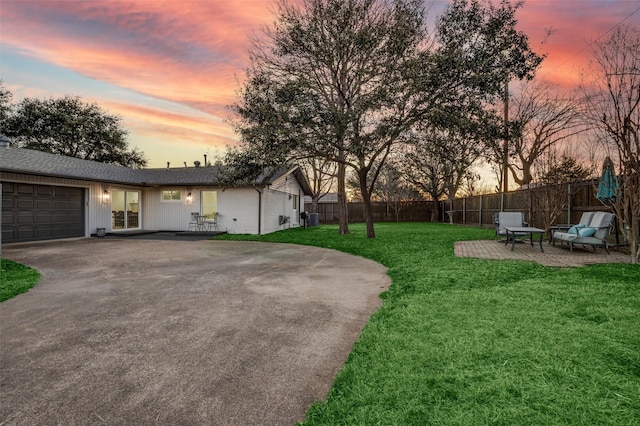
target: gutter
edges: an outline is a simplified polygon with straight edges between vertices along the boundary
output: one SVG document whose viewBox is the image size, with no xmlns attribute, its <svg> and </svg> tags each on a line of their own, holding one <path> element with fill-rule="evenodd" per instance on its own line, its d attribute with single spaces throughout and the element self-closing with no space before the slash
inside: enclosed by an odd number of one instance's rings
<svg viewBox="0 0 640 426">
<path fill-rule="evenodd" d="M 256 192 L 258 192 L 258 235 L 261 235 L 261 222 L 262 202 L 262 191 L 260 190 L 254 185 L 253 187 Z"/>
</svg>

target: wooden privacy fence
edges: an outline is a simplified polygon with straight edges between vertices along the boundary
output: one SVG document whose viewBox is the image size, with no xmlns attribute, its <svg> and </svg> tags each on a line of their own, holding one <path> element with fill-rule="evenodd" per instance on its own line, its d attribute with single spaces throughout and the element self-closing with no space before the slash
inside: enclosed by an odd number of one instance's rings
<svg viewBox="0 0 640 426">
<path fill-rule="evenodd" d="M 430 221 L 433 206 L 433 202 L 429 201 L 405 201 L 396 203 L 374 202 L 372 206 L 373 212 L 374 222 L 411 222 Z M 338 203 L 318 203 L 319 222 L 327 224 L 338 223 Z M 364 203 L 360 202 L 350 202 L 348 205 L 348 213 L 349 223 L 365 222 L 364 211 Z M 312 212 L 310 203 L 305 203 L 305 211 Z"/>
<path fill-rule="evenodd" d="M 439 201 L 438 205 L 440 222 L 490 227 L 494 226 L 494 215 L 501 211 L 520 211 L 525 212 L 529 225 L 545 229 L 554 224 L 578 223 L 582 213 L 589 211 L 612 211 L 611 207 L 603 204 L 595 196 L 597 189 L 598 179 L 593 179 L 576 183 L 552 185 L 503 193 L 489 194 Z M 394 203 L 372 202 L 374 222 L 389 222 L 430 221 L 432 216 L 433 201 L 407 201 Z M 319 223 L 338 223 L 338 203 L 318 203 Z M 364 206 L 362 202 L 350 202 L 348 206 L 349 223 L 364 222 Z M 306 203 L 305 210 L 311 212 L 311 203 Z"/>
<path fill-rule="evenodd" d="M 525 212 L 528 223 L 532 226 L 543 228 L 555 224 L 578 223 L 583 212 L 596 211 L 613 211 L 611 207 L 600 202 L 595 196 L 597 189 L 598 180 L 590 180 L 575 183 L 543 186 L 535 188 L 513 191 L 505 193 L 488 194 L 442 201 L 440 204 L 442 221 L 449 221 L 450 214 L 452 223 L 486 226 L 493 226 L 493 217 L 495 213 L 502 211 L 520 211 Z"/>
</svg>

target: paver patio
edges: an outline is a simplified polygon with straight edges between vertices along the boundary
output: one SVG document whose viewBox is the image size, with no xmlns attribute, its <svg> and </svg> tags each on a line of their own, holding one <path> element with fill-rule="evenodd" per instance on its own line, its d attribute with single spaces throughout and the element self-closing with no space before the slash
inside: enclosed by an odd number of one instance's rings
<svg viewBox="0 0 640 426">
<path fill-rule="evenodd" d="M 609 254 L 603 249 L 599 248 L 594 252 L 591 248 L 585 249 L 575 246 L 572 253 L 567 246 L 562 247 L 550 245 L 544 242 L 544 252 L 541 252 L 537 241 L 533 247 L 527 242 L 516 244 L 515 250 L 511 252 L 511 244 L 506 245 L 502 242 L 495 240 L 480 240 L 476 241 L 459 241 L 455 243 L 455 255 L 461 257 L 469 257 L 487 259 L 506 259 L 531 261 L 539 263 L 545 266 L 562 267 L 577 267 L 600 263 L 630 263 L 630 255 L 613 250 Z"/>
</svg>

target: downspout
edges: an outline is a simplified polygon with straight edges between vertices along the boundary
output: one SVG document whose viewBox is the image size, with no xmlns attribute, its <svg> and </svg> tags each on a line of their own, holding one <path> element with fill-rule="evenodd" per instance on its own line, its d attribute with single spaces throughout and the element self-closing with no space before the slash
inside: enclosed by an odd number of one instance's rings
<svg viewBox="0 0 640 426">
<path fill-rule="evenodd" d="M 262 191 L 261 191 L 255 186 L 252 187 L 258 192 L 259 201 L 258 206 L 258 235 L 261 235 L 261 222 L 262 202 Z"/>
</svg>

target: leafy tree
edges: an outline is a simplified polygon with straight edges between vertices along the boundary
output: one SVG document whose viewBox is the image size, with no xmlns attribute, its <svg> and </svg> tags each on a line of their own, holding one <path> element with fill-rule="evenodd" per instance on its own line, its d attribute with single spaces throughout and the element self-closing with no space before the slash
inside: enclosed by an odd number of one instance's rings
<svg viewBox="0 0 640 426">
<path fill-rule="evenodd" d="M 10 91 L 5 88 L 2 80 L 0 80 L 0 129 L 5 129 L 7 120 L 9 116 L 11 108 L 11 103 L 13 95 Z M 0 130 L 0 134 L 4 133 Z"/>
<path fill-rule="evenodd" d="M 374 164 L 382 165 L 390 150 L 390 144 L 402 131 L 392 121 L 400 108 L 397 96 L 402 85 L 401 72 L 415 56 L 416 48 L 424 36 L 420 1 L 408 0 L 385 1 L 379 0 L 304 0 L 298 4 L 279 1 L 276 24 L 265 32 L 270 46 L 256 46 L 252 54 L 252 67 L 235 111 L 240 114 L 240 136 L 252 149 L 267 152 L 274 160 L 294 156 L 325 157 L 337 163 L 337 181 L 340 209 L 340 233 L 347 233 L 346 212 L 346 168 L 351 166 L 362 181 L 363 198 L 369 208 L 372 181 L 366 181 Z M 367 214 L 368 236 L 374 236 L 372 218 Z M 278 147 L 289 147 L 288 154 L 280 153 Z M 264 104 L 270 101 L 276 104 L 269 107 Z"/>
<path fill-rule="evenodd" d="M 525 36 L 515 30 L 515 8 L 506 0 L 497 8 L 488 1 L 472 0 L 455 0 L 438 24 L 436 41 L 427 39 L 421 0 L 304 0 L 295 4 L 280 0 L 275 25 L 266 31 L 265 43 L 255 45 L 251 55 L 252 64 L 235 110 L 240 117 L 235 123 L 243 141 L 241 148 L 258 151 L 257 158 L 277 161 L 302 155 L 330 158 L 337 163 L 339 201 L 344 214 L 340 214 L 340 233 L 347 233 L 345 176 L 347 167 L 355 171 L 364 203 L 368 237 L 375 237 L 370 205 L 372 192 L 382 168 L 394 149 L 417 123 L 430 122 L 447 127 L 445 121 L 456 114 L 467 116 L 477 115 L 485 103 L 501 93 L 501 83 L 506 76 L 529 77 L 541 59 L 529 50 Z"/>
<path fill-rule="evenodd" d="M 62 155 L 131 167 L 143 167 L 148 163 L 143 154 L 135 149 L 129 150 L 126 141 L 127 131 L 121 127 L 121 118 L 107 113 L 96 104 L 85 103 L 78 97 L 66 96 L 62 98 L 41 99 L 27 98 L 12 106 L 3 124 L 3 132 L 21 147 Z"/>
<path fill-rule="evenodd" d="M 609 38 L 592 44 L 593 62 L 591 72 L 587 74 L 590 78 L 583 82 L 582 88 L 586 96 L 587 116 L 594 128 L 600 132 L 600 139 L 611 157 L 617 159 L 620 184 L 616 198 L 612 205 L 616 212 L 617 218 L 622 221 L 626 240 L 630 243 L 632 262 L 640 263 L 640 140 L 639 136 L 640 116 L 640 32 L 637 27 L 619 26 Z"/>
<path fill-rule="evenodd" d="M 544 161 L 540 168 L 541 170 L 541 175 L 537 182 L 544 184 L 556 184 L 581 181 L 586 179 L 593 173 L 590 169 L 582 165 L 574 158 L 565 153 L 561 155 L 559 161 L 554 153 L 549 152 L 545 157 Z"/>
</svg>

